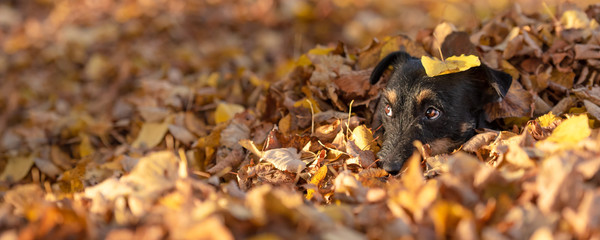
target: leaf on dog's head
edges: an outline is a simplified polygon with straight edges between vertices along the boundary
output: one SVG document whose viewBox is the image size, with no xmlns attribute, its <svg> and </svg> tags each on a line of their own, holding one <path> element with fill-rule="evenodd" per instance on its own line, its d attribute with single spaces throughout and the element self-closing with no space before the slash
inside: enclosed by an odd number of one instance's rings
<svg viewBox="0 0 600 240">
<path fill-rule="evenodd" d="M 432 77 L 452 73 L 464 71 L 474 67 L 480 66 L 481 63 L 478 57 L 474 55 L 466 55 L 462 54 L 461 56 L 452 56 L 443 61 L 435 58 L 424 56 L 421 57 L 421 62 L 428 76 Z"/>
</svg>

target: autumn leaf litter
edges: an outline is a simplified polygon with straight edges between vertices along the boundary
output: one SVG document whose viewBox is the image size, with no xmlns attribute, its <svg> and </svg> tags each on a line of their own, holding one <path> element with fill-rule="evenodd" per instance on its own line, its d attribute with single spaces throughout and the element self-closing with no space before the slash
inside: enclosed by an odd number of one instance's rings
<svg viewBox="0 0 600 240">
<path fill-rule="evenodd" d="M 233 38 L 207 44 L 227 46 L 214 51 L 192 47 L 178 24 L 193 24 L 173 20 L 178 11 L 161 10 L 160 6 L 130 2 L 102 8 L 101 12 L 113 16 L 106 21 L 101 15 L 85 17 L 66 14 L 73 8 L 87 9 L 85 5 L 57 4 L 46 21 L 29 20 L 22 31 L 4 32 L 2 65 L 7 71 L 3 88 L 18 91 L 19 95 L 3 90 L 0 107 L 9 117 L 1 121 L 0 160 L 2 197 L 0 203 L 2 237 L 37 238 L 109 238 L 180 239 L 195 238 L 321 238 L 330 239 L 465 238 L 532 239 L 600 237 L 598 204 L 600 200 L 600 121 L 600 53 L 600 6 L 591 6 L 584 10 L 564 5 L 557 13 L 523 14 L 517 6 L 464 33 L 456 30 L 462 28 L 445 22 L 432 29 L 421 30 L 414 41 L 404 36 L 388 36 L 359 49 L 340 42 L 316 47 L 293 59 L 265 51 L 282 63 L 269 75 L 250 64 L 252 58 L 239 53 L 243 46 Z M 498 121 L 504 130 L 478 129 L 478 134 L 454 153 L 431 156 L 426 145 L 420 145 L 399 177 L 390 176 L 376 165 L 381 140 L 372 134 L 379 127 L 370 125 L 381 85 L 369 86 L 369 71 L 382 57 L 395 50 L 405 50 L 415 57 L 472 54 L 489 66 L 508 72 L 515 80 L 504 101 L 486 106 L 487 119 Z M 209 62 L 199 55 L 233 59 L 240 69 L 196 73 L 200 67 L 226 61 Z M 46 88 L 58 83 L 64 93 L 49 92 Z M 117 55 L 103 48 L 111 44 L 122 51 Z M 169 66 L 158 60 L 165 56 L 171 61 Z M 78 26 L 76 21 L 86 21 L 91 27 Z M 160 32 L 176 29 L 168 38 Z M 56 40 L 42 31 L 54 32 Z M 18 82 L 22 76 L 32 82 Z M 49 28 L 40 31 L 40 23 Z"/>
</svg>

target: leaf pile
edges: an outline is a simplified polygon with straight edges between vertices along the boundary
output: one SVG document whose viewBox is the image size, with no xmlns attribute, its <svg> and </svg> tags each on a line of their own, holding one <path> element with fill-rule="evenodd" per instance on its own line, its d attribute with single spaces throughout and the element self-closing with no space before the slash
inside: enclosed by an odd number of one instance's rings
<svg viewBox="0 0 600 240">
<path fill-rule="evenodd" d="M 362 27 L 343 28 L 344 19 L 356 24 L 379 18 L 371 16 L 386 8 L 385 4 L 362 6 L 360 2 L 320 1 L 316 3 L 300 1 L 37 1 L 0 4 L 0 81 L 0 230 L 2 239 L 70 238 L 145 239 L 321 238 L 330 239 L 378 239 L 423 238 L 499 239 L 600 238 L 599 213 L 595 207 L 600 201 L 600 26 L 600 5 L 583 8 L 566 4 L 525 15 L 517 4 L 473 27 L 444 22 L 430 29 L 420 29 L 414 41 L 404 36 L 387 36 L 359 49 L 351 31 Z M 370 126 L 382 83 L 371 87 L 368 80 L 372 67 L 388 53 L 402 49 L 415 57 L 476 55 L 487 65 L 508 72 L 515 80 L 504 101 L 485 106 L 489 120 L 502 124 L 503 130 L 480 129 L 478 134 L 454 153 L 432 156 L 422 144 L 399 176 L 390 176 L 376 165 L 380 142 L 373 134 L 379 126 Z M 311 50 L 298 52 L 286 44 L 297 40 L 300 31 Z M 345 31 L 347 43 L 326 44 Z"/>
</svg>

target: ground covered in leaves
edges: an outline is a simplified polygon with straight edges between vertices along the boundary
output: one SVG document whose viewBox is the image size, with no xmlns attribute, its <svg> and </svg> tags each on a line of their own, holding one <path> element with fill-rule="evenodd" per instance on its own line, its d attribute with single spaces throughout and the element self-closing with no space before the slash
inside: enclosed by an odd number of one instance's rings
<svg viewBox="0 0 600 240">
<path fill-rule="evenodd" d="M 505 1 L 462 3 L 407 2 L 403 7 L 388 1 L 241 1 L 145 0 L 41 1 L 3 1 L 0 10 L 0 239 L 106 238 L 111 239 L 286 239 L 309 238 L 338 239 L 458 238 L 463 239 L 567 239 L 600 237 L 600 167 L 600 5 L 539 4 L 523 1 L 520 6 Z M 431 156 L 422 144 L 399 176 L 390 176 L 375 163 L 381 141 L 373 136 L 378 127 L 370 124 L 383 82 L 371 87 L 367 80 L 374 65 L 388 53 L 401 49 L 416 57 L 471 53 L 489 66 L 508 72 L 516 80 L 503 102 L 486 106 L 489 121 L 498 121 L 503 129 L 479 129 L 479 134 L 451 154 Z"/>
</svg>

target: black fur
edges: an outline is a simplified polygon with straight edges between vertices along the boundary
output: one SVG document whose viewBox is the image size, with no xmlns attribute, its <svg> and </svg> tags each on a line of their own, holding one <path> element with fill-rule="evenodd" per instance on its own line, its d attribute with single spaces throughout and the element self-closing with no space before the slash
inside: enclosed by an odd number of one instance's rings
<svg viewBox="0 0 600 240">
<path fill-rule="evenodd" d="M 476 129 L 481 122 L 485 122 L 484 117 L 483 106 L 488 103 L 502 100 L 511 85 L 512 79 L 508 74 L 490 68 L 483 64 L 465 71 L 432 77 L 428 77 L 419 59 L 414 58 L 401 50 L 388 55 L 374 68 L 370 80 L 371 84 L 375 84 L 391 64 L 393 71 L 378 103 L 374 125 L 383 124 L 383 147 L 378 154 L 380 166 L 392 174 L 397 174 L 401 169 L 404 163 L 412 154 L 414 150 L 413 141 L 418 140 L 425 144 L 430 144 L 434 154 L 449 152 L 458 147 L 474 135 Z M 442 112 L 436 120 L 429 120 L 425 114 L 430 106 Z M 389 118 L 385 113 L 385 109 L 388 104 L 393 114 Z M 424 90 L 433 94 L 422 94 L 421 102 L 417 101 L 417 96 Z M 396 99 L 387 99 L 391 95 L 396 95 Z"/>
</svg>

